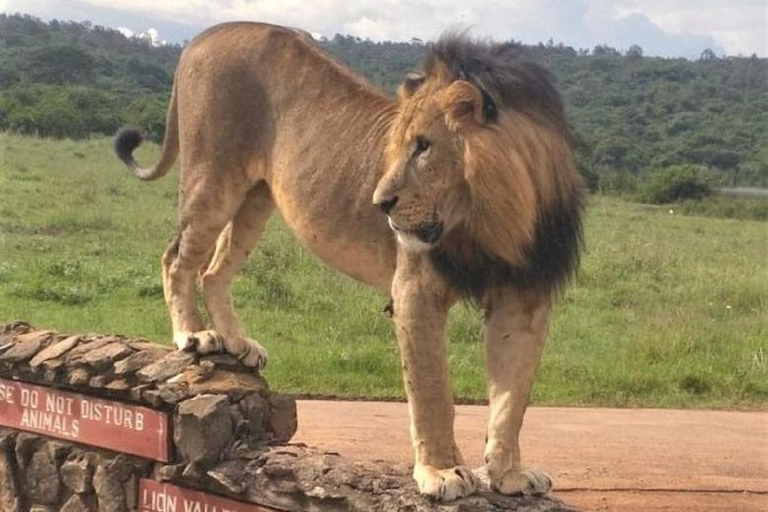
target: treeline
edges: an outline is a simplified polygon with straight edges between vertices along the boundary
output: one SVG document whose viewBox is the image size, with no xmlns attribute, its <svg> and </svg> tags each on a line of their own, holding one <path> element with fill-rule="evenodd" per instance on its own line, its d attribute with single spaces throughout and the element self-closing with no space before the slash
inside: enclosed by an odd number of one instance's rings
<svg viewBox="0 0 768 512">
<path fill-rule="evenodd" d="M 582 51 L 552 42 L 526 47 L 531 57 L 549 68 L 556 76 L 565 99 L 574 134 L 579 164 L 593 186 L 608 190 L 623 190 L 635 188 L 640 179 L 653 171 L 681 165 L 693 166 L 717 183 L 768 185 L 768 60 L 751 57 L 719 57 L 707 49 L 697 61 L 644 57 L 641 47 L 633 46 L 624 54 L 605 45 Z M 147 39 L 127 38 L 117 31 L 84 23 L 42 22 L 26 15 L 0 15 L 0 129 L 52 137 L 86 137 L 92 134 L 112 134 L 122 124 L 135 124 L 158 138 L 162 137 L 166 105 L 181 46 L 153 47 Z M 379 43 L 341 35 L 320 42 L 327 50 L 376 83 L 392 91 L 405 73 L 416 68 L 426 47 L 419 39 L 406 43 Z"/>
</svg>

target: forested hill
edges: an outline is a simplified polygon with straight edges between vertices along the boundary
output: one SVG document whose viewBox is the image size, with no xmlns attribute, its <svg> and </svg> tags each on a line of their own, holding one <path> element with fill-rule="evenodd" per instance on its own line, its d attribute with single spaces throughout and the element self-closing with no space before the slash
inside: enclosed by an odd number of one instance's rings
<svg viewBox="0 0 768 512">
<path fill-rule="evenodd" d="M 768 59 L 734 57 L 722 58 L 706 50 L 698 61 L 644 57 L 638 46 L 623 54 L 605 45 L 587 51 L 551 44 L 526 47 L 532 58 L 553 71 L 564 95 L 575 138 L 581 167 L 589 176 L 599 176 L 603 188 L 622 188 L 622 182 L 674 164 L 695 164 L 709 168 L 726 183 L 768 185 Z M 146 40 L 126 38 L 117 31 L 84 23 L 42 22 L 32 17 L 0 15 L 0 129 L 56 137 L 83 137 L 93 134 L 112 134 L 121 124 L 132 123 L 158 135 L 162 133 L 167 100 L 181 46 L 153 46 Z M 417 39 L 410 43 L 375 43 L 350 37 L 337 36 L 320 44 L 366 77 L 392 90 L 406 72 L 415 69 L 426 47 Z"/>
</svg>

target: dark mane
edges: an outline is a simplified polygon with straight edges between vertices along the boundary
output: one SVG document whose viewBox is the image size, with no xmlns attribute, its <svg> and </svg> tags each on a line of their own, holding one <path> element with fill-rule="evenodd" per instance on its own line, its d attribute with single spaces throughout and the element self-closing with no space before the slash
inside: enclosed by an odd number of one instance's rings
<svg viewBox="0 0 768 512">
<path fill-rule="evenodd" d="M 560 292 L 574 274 L 578 266 L 583 238 L 581 216 L 584 206 L 584 196 L 582 190 L 576 190 L 571 200 L 558 205 L 549 212 L 542 214 L 537 222 L 534 241 L 526 251 L 526 266 L 514 266 L 483 251 L 469 240 L 461 230 L 449 237 L 429 255 L 437 271 L 448 280 L 452 287 L 468 299 L 480 302 L 488 289 L 493 287 L 510 286 L 523 290 L 535 289 L 551 295 Z"/>
<path fill-rule="evenodd" d="M 535 224 L 533 240 L 525 250 L 525 263 L 515 266 L 483 250 L 471 239 L 472 235 L 462 228 L 457 228 L 430 255 L 435 268 L 457 289 L 468 298 L 480 301 L 487 289 L 497 286 L 512 286 L 522 289 L 535 289 L 549 293 L 556 293 L 566 284 L 577 268 L 582 241 L 582 214 L 585 198 L 582 179 L 569 161 L 550 172 L 564 172 L 561 191 L 545 210 L 540 210 Z M 494 103 L 491 107 L 484 105 L 486 121 L 496 121 L 492 114 L 508 109 L 519 111 L 534 119 L 543 120 L 542 129 L 553 129 L 570 145 L 570 139 L 561 98 L 554 84 L 553 74 L 527 59 L 523 49 L 515 43 L 491 44 L 473 41 L 462 35 L 448 34 L 431 46 L 422 66 L 427 76 L 436 75 L 444 65 L 454 80 L 467 80 L 482 89 L 485 100 Z"/>
<path fill-rule="evenodd" d="M 466 80 L 477 86 L 497 105 L 504 109 L 508 108 L 525 111 L 530 114 L 544 116 L 557 127 L 567 132 L 561 96 L 554 85 L 554 76 L 547 70 L 528 59 L 523 48 L 517 43 L 504 43 L 498 44 L 475 41 L 463 35 L 449 34 L 444 35 L 429 48 L 422 65 L 424 71 L 428 76 L 435 73 L 439 63 L 445 64 L 454 79 Z M 490 116 L 489 121 L 496 120 Z"/>
</svg>

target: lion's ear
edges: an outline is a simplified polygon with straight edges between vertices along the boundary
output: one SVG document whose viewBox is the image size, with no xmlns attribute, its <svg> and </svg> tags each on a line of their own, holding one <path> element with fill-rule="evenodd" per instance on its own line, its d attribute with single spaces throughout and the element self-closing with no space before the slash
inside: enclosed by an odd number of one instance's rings
<svg viewBox="0 0 768 512">
<path fill-rule="evenodd" d="M 406 74 L 403 82 L 398 89 L 398 96 L 402 99 L 408 99 L 413 96 L 417 89 L 425 82 L 426 78 L 424 74 L 410 72 Z"/>
<path fill-rule="evenodd" d="M 459 126 L 466 125 L 470 123 L 482 124 L 484 122 L 483 103 L 483 93 L 478 87 L 466 81 L 458 80 L 450 84 L 444 92 L 443 101 L 443 105 L 447 116 L 450 123 Z"/>
</svg>

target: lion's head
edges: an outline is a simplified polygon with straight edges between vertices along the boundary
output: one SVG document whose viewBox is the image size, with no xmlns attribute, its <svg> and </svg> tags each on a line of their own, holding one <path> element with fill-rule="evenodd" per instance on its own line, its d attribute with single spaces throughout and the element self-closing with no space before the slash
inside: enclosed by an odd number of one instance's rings
<svg viewBox="0 0 768 512">
<path fill-rule="evenodd" d="M 513 44 L 491 45 L 472 42 L 462 37 L 448 36 L 432 46 L 425 60 L 422 74 L 408 76 L 399 90 L 399 113 L 389 133 L 386 172 L 375 190 L 374 201 L 387 215 L 401 245 L 410 250 L 431 250 L 438 267 L 474 295 L 501 279 L 527 285 L 558 284 L 571 273 L 576 263 L 581 230 L 580 220 L 583 192 L 582 180 L 574 166 L 561 99 L 547 71 L 523 59 L 519 48 Z"/>
</svg>

